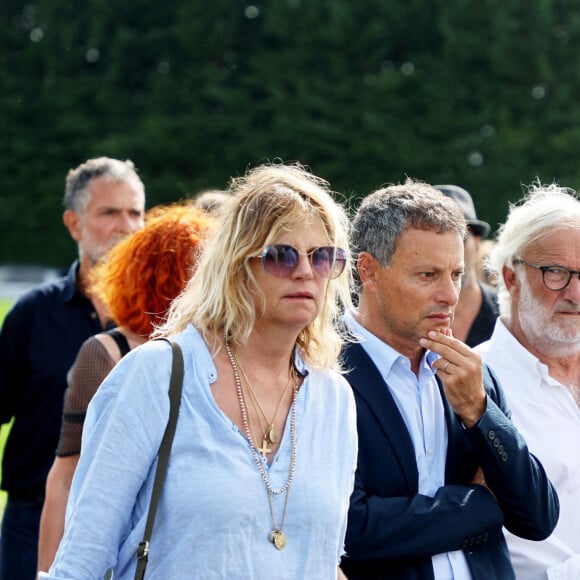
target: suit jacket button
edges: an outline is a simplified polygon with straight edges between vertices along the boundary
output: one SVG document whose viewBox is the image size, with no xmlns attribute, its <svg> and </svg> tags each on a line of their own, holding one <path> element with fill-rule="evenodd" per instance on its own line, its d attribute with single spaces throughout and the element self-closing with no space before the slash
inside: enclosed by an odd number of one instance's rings
<svg viewBox="0 0 580 580">
<path fill-rule="evenodd" d="M 505 462 L 508 460 L 508 456 L 507 452 L 503 452 L 501 456 L 502 461 Z"/>
<path fill-rule="evenodd" d="M 495 432 L 492 430 L 490 430 L 488 434 L 488 436 L 490 440 L 494 440 L 495 438 Z"/>
<path fill-rule="evenodd" d="M 500 455 L 504 453 L 504 449 L 503 445 L 500 445 L 497 450 Z"/>
<path fill-rule="evenodd" d="M 493 441 L 493 445 L 496 449 L 497 448 L 500 446 L 500 440 L 497 438 L 496 437 Z"/>
</svg>

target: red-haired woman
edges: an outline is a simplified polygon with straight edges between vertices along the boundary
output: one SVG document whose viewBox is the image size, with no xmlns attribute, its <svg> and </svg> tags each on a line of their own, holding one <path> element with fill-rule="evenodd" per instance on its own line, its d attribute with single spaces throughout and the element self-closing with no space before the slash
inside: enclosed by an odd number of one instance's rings
<svg viewBox="0 0 580 580">
<path fill-rule="evenodd" d="M 84 343 L 68 376 L 69 386 L 65 395 L 62 430 L 55 460 L 48 476 L 45 501 L 41 518 L 39 548 L 39 570 L 47 570 L 52 562 L 63 533 L 65 511 L 71 483 L 80 455 L 82 430 L 87 407 L 99 385 L 125 353 L 148 340 L 155 327 L 162 323 L 172 300 L 183 290 L 193 271 L 197 254 L 207 231 L 214 225 L 214 219 L 207 214 L 190 206 L 175 204 L 153 208 L 148 212 L 145 227 L 116 245 L 102 262 L 95 267 L 91 276 L 91 295 L 106 305 L 118 328 L 95 335 Z"/>
</svg>

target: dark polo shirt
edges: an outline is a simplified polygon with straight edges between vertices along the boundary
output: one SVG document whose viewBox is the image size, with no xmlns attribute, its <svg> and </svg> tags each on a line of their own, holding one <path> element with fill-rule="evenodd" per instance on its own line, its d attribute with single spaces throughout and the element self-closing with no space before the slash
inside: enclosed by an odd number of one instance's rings
<svg viewBox="0 0 580 580">
<path fill-rule="evenodd" d="M 6 316 L 0 334 L 0 422 L 7 423 L 14 419 L 4 453 L 2 467 L 2 488 L 12 496 L 27 499 L 42 497 L 48 472 L 53 462 L 59 436 L 62 417 L 63 397 L 67 385 L 66 376 L 83 342 L 91 336 L 103 330 L 97 313 L 90 300 L 77 289 L 75 281 L 80 263 L 75 260 L 66 276 L 33 289 L 21 297 Z"/>
</svg>

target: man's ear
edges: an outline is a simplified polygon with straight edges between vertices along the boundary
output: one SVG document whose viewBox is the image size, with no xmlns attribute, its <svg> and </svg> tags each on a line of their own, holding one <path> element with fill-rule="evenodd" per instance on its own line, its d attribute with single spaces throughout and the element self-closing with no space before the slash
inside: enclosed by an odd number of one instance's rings
<svg viewBox="0 0 580 580">
<path fill-rule="evenodd" d="M 65 226 L 68 230 L 72 238 L 76 241 L 80 241 L 81 237 L 82 230 L 81 225 L 81 220 L 79 214 L 73 210 L 67 209 L 63 214 L 63 222 Z"/>
<path fill-rule="evenodd" d="M 507 290 L 510 291 L 517 285 L 517 277 L 514 269 L 506 265 L 502 266 L 502 276 Z"/>
<path fill-rule="evenodd" d="M 376 259 L 368 252 L 361 252 L 358 257 L 357 262 L 357 267 L 360 280 L 363 287 L 376 284 L 376 275 L 379 265 Z"/>
</svg>

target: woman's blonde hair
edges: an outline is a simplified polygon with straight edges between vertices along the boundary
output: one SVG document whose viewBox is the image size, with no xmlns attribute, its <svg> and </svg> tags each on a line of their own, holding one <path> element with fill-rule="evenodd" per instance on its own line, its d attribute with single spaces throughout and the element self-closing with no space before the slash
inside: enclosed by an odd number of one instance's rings
<svg viewBox="0 0 580 580">
<path fill-rule="evenodd" d="M 225 331 L 235 341 L 246 341 L 253 328 L 258 314 L 255 297 L 260 297 L 265 305 L 265 298 L 251 270 L 249 258 L 259 256 L 265 246 L 276 241 L 284 233 L 314 221 L 322 225 L 328 237 L 328 244 L 340 247 L 348 252 L 348 236 L 349 220 L 343 207 L 335 200 L 327 182 L 309 172 L 301 165 L 266 164 L 250 170 L 245 176 L 231 179 L 229 190 L 231 197 L 222 211 L 220 226 L 208 239 L 194 275 L 183 293 L 171 306 L 167 321 L 155 334 L 168 337 L 181 331 L 190 323 L 197 327 L 209 343 L 214 342 L 214 347 Z M 342 339 L 338 323 L 343 308 L 351 308 L 351 266 L 348 258 L 344 274 L 329 282 L 320 315 L 300 332 L 297 343 L 304 361 L 316 368 L 337 368 Z"/>
</svg>

